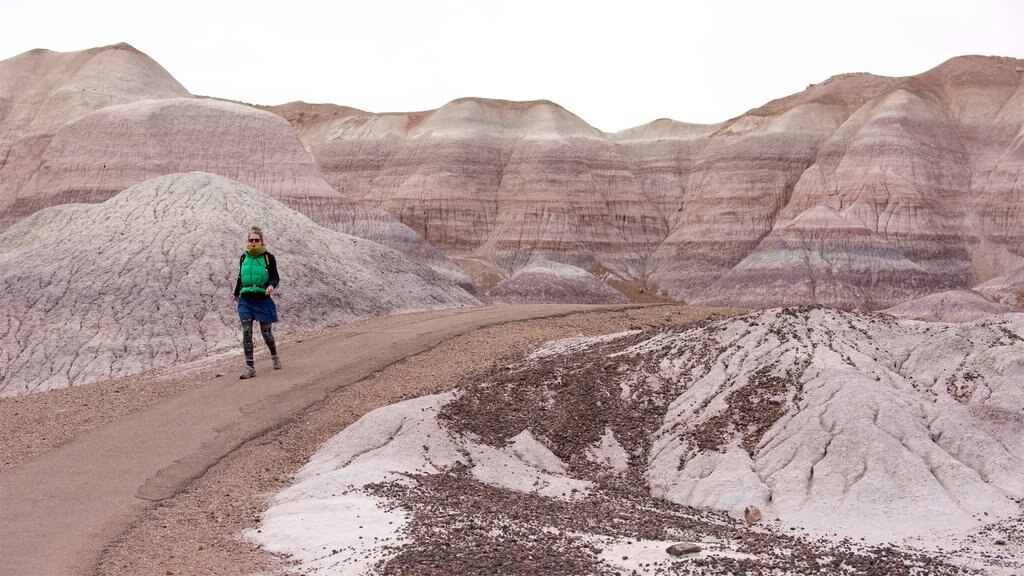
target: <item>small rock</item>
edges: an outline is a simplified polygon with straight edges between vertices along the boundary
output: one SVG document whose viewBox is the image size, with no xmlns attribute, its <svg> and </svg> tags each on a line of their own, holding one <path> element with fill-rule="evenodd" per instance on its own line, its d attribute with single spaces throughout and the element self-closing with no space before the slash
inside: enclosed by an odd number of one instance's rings
<svg viewBox="0 0 1024 576">
<path fill-rule="evenodd" d="M 674 544 L 666 549 L 667 553 L 674 556 L 682 556 L 688 554 L 692 554 L 701 552 L 701 547 L 694 543 L 683 542 Z"/>
<path fill-rule="evenodd" d="M 755 506 L 748 506 L 744 511 L 744 517 L 746 524 L 750 525 L 755 523 L 759 521 L 763 518 L 762 512 Z"/>
</svg>

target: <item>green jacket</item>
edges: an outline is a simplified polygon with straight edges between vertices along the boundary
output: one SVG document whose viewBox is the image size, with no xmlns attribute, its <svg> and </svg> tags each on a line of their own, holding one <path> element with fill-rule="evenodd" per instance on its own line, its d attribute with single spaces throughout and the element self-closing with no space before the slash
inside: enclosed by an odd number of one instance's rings
<svg viewBox="0 0 1024 576">
<path fill-rule="evenodd" d="M 267 252 L 255 258 L 244 252 L 240 259 L 239 273 L 234 293 L 235 296 L 263 296 L 268 285 L 276 288 L 279 282 L 279 276 L 277 271 L 276 260 L 272 254 Z"/>
</svg>

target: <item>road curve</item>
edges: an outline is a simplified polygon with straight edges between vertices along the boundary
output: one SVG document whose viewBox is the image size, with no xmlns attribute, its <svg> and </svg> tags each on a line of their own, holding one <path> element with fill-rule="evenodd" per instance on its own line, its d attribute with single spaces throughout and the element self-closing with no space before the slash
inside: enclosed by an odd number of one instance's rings
<svg viewBox="0 0 1024 576">
<path fill-rule="evenodd" d="M 446 340 L 474 330 L 508 322 L 565 315 L 583 311 L 623 309 L 631 306 L 557 305 L 528 305 L 454 309 L 389 317 L 369 328 L 364 325 L 343 326 L 287 347 L 286 368 L 280 371 L 261 370 L 255 380 L 238 380 L 231 375 L 178 394 L 140 412 L 120 418 L 0 475 L 0 576 L 87 576 L 94 572 L 103 549 L 155 502 L 171 497 L 242 444 L 278 427 L 290 417 L 324 398 L 331 391 L 354 384 L 389 365 L 432 348 Z"/>
</svg>

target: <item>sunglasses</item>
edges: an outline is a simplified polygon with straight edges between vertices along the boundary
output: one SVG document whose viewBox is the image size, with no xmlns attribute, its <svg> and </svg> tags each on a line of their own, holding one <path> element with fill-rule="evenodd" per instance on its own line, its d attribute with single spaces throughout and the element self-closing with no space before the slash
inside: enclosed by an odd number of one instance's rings
<svg viewBox="0 0 1024 576">
<path fill-rule="evenodd" d="M 249 238 L 248 241 L 250 243 L 258 243 L 262 241 L 260 238 Z"/>
</svg>

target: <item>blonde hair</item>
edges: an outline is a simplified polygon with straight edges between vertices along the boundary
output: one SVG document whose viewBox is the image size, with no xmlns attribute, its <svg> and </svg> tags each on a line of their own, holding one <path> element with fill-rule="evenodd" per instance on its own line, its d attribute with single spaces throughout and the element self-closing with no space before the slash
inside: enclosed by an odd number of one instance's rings
<svg viewBox="0 0 1024 576">
<path fill-rule="evenodd" d="M 265 240 L 262 229 L 257 226 L 252 226 L 248 234 L 250 235 L 255 234 L 260 237 L 261 242 L 264 242 Z"/>
</svg>

